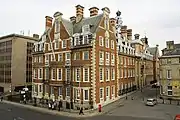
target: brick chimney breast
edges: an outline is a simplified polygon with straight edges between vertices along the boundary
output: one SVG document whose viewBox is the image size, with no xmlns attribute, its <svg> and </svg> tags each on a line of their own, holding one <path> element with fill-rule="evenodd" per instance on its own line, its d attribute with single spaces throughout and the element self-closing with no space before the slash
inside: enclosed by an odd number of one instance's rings
<svg viewBox="0 0 180 120">
<path fill-rule="evenodd" d="M 52 24 L 53 18 L 49 16 L 46 16 L 45 19 L 45 26 L 46 30 L 52 27 Z"/>
<path fill-rule="evenodd" d="M 89 9 L 90 13 L 90 17 L 93 16 L 99 15 L 98 14 L 99 8 L 95 7 L 92 7 Z"/>
<path fill-rule="evenodd" d="M 76 8 L 76 22 L 79 22 L 83 19 L 84 15 L 84 7 L 80 5 L 75 6 Z"/>
</svg>

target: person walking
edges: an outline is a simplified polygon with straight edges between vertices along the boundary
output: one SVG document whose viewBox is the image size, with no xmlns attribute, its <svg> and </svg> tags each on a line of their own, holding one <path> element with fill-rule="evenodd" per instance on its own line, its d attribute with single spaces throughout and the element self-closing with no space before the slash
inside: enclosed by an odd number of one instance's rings
<svg viewBox="0 0 180 120">
<path fill-rule="evenodd" d="M 81 106 L 79 114 L 80 116 L 81 114 L 84 115 L 83 108 Z"/>
<path fill-rule="evenodd" d="M 60 111 L 61 105 L 61 101 L 59 101 L 58 107 L 58 111 Z"/>
</svg>

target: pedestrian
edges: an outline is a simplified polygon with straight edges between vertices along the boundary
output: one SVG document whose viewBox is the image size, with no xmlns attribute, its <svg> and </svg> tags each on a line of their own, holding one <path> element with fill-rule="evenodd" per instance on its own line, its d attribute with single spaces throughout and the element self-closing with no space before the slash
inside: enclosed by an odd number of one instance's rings
<svg viewBox="0 0 180 120">
<path fill-rule="evenodd" d="M 48 108 L 51 109 L 51 103 L 49 101 Z"/>
<path fill-rule="evenodd" d="M 1 96 L 1 101 L 3 101 L 3 96 Z"/>
<path fill-rule="evenodd" d="M 61 103 L 61 101 L 59 101 L 58 107 L 58 111 L 60 111 Z"/>
<path fill-rule="evenodd" d="M 52 110 L 54 110 L 54 102 L 52 102 Z"/>
<path fill-rule="evenodd" d="M 80 109 L 79 115 L 82 115 L 80 114 L 84 115 L 82 106 Z"/>
</svg>

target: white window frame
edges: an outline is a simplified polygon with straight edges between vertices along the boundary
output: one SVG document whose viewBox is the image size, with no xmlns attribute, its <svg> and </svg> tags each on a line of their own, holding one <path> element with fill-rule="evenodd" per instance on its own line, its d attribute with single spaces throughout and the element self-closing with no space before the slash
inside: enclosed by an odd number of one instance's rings
<svg viewBox="0 0 180 120">
<path fill-rule="evenodd" d="M 110 53 L 108 52 L 106 52 L 106 65 L 109 65 L 110 59 Z"/>
<path fill-rule="evenodd" d="M 115 63 L 115 57 L 114 53 L 111 53 L 111 64 L 114 65 Z"/>
<path fill-rule="evenodd" d="M 51 46 L 52 43 L 48 43 L 48 51 L 52 50 L 52 46 L 54 45 Z"/>
<path fill-rule="evenodd" d="M 104 38 L 101 36 L 99 36 L 99 46 L 104 46 Z"/>
<path fill-rule="evenodd" d="M 55 40 L 54 44 L 55 42 L 55 48 L 56 50 L 60 48 L 60 44 L 59 40 Z M 58 44 L 58 48 L 57 46 Z"/>
<path fill-rule="evenodd" d="M 52 54 L 50 55 L 51 61 L 57 61 L 54 59 L 54 55 Z"/>
<path fill-rule="evenodd" d="M 115 97 L 115 85 L 112 85 L 111 88 L 111 96 L 114 97 Z"/>
<path fill-rule="evenodd" d="M 113 68 L 111 68 L 111 80 L 115 80 L 115 69 Z"/>
<path fill-rule="evenodd" d="M 110 98 L 110 86 L 106 86 L 106 100 L 109 100 Z"/>
<path fill-rule="evenodd" d="M 74 60 L 80 60 L 80 52 L 76 52 L 74 55 Z M 79 53 L 79 58 L 77 58 L 77 56 Z"/>
<path fill-rule="evenodd" d="M 100 82 L 104 82 L 104 68 L 100 67 L 99 66 L 99 80 Z M 102 81 L 100 78 L 101 78 L 101 74 L 100 69 L 102 69 Z"/>
<path fill-rule="evenodd" d="M 105 44 L 106 48 L 109 48 L 109 38 L 105 38 Z"/>
<path fill-rule="evenodd" d="M 58 56 L 58 61 L 62 61 L 63 61 L 63 53 L 59 53 Z M 60 56 L 61 56 L 61 60 L 60 60 Z"/>
<path fill-rule="evenodd" d="M 99 64 L 102 65 L 104 64 L 104 52 L 103 51 L 99 51 Z M 100 54 L 102 54 L 102 58 L 100 58 Z"/>
<path fill-rule="evenodd" d="M 79 68 L 75 68 L 75 80 L 76 82 L 80 82 L 81 76 L 81 69 Z M 79 70 L 79 75 L 77 75 L 77 70 Z"/>
<path fill-rule="evenodd" d="M 79 88 L 74 88 L 75 100 L 80 100 L 81 95 L 80 97 L 80 95 L 81 93 Z"/>
<path fill-rule="evenodd" d="M 114 49 L 114 40 L 111 40 L 111 49 Z"/>
<path fill-rule="evenodd" d="M 80 40 L 79 42 L 80 39 L 79 36 L 75 36 L 74 39 L 74 43 L 75 47 L 77 45 L 79 45 Z M 77 42 L 78 44 L 76 44 Z"/>
<path fill-rule="evenodd" d="M 43 63 L 43 56 L 39 56 L 39 63 Z"/>
<path fill-rule="evenodd" d="M 119 69 L 121 70 L 121 77 L 119 78 L 123 78 L 124 76 L 123 68 Z"/>
<path fill-rule="evenodd" d="M 54 95 L 54 86 L 50 86 L 50 93 L 53 97 Z"/>
<path fill-rule="evenodd" d="M 89 55 L 89 51 L 83 51 L 83 60 L 89 60 Z M 85 52 L 87 52 L 88 54 L 88 59 L 85 59 Z"/>
<path fill-rule="evenodd" d="M 33 78 L 36 79 L 37 79 L 37 76 L 36 69 L 33 69 Z"/>
<path fill-rule="evenodd" d="M 42 85 L 43 84 L 38 84 L 38 93 L 42 93 L 43 92 Z"/>
<path fill-rule="evenodd" d="M 88 40 L 89 42 L 88 36 L 89 35 L 84 35 L 83 38 L 83 44 L 88 44 L 89 43 Z M 85 41 L 86 39 L 86 43 Z"/>
<path fill-rule="evenodd" d="M 85 67 L 87 68 L 83 68 L 83 82 L 89 82 L 89 67 Z M 85 75 L 85 69 L 87 69 L 87 81 L 84 79 L 86 78 Z"/>
<path fill-rule="evenodd" d="M 49 62 L 49 55 L 45 55 L 45 62 Z"/>
<path fill-rule="evenodd" d="M 70 97 L 71 92 L 70 87 L 66 87 L 66 97 Z M 67 95 L 68 91 L 69 88 L 69 95 Z"/>
<path fill-rule="evenodd" d="M 60 86 L 58 88 L 58 96 L 60 96 L 60 98 L 63 94 L 63 88 L 64 87 Z"/>
<path fill-rule="evenodd" d="M 51 71 L 51 80 L 55 80 L 56 78 L 56 73 L 56 69 L 54 68 L 52 68 Z M 55 74 L 55 76 L 52 76 L 54 75 L 53 73 L 53 70 L 55 70 Z M 54 79 L 53 77 L 55 77 Z"/>
<path fill-rule="evenodd" d="M 70 60 L 71 59 L 71 55 L 70 52 L 68 52 L 66 53 L 65 54 L 65 60 Z M 67 57 L 68 53 L 69 55 L 70 58 L 67 58 Z"/>
<path fill-rule="evenodd" d="M 109 68 L 106 68 L 105 75 L 106 73 L 106 81 L 110 81 L 110 72 Z M 107 73 L 108 71 L 108 75 L 107 77 Z"/>
<path fill-rule="evenodd" d="M 169 69 L 166 71 L 166 77 L 167 77 L 167 79 L 172 79 L 172 70 Z M 168 75 L 168 74 L 170 74 Z M 170 75 L 170 76 L 169 75 Z"/>
<path fill-rule="evenodd" d="M 89 89 L 83 89 L 83 100 L 85 101 L 89 101 L 89 96 L 90 98 L 89 93 Z M 85 99 L 85 91 L 87 91 L 88 97 L 88 99 Z"/>
<path fill-rule="evenodd" d="M 104 88 L 102 86 L 99 90 L 99 94 L 100 102 L 104 101 Z M 102 96 L 101 93 L 101 89 L 102 91 Z"/>
<path fill-rule="evenodd" d="M 67 46 L 67 40 L 63 40 L 61 41 L 62 45 L 62 49 L 65 49 Z"/>
<path fill-rule="evenodd" d="M 82 28 L 82 32 L 85 33 L 89 32 L 90 30 L 90 25 L 84 25 Z"/>
<path fill-rule="evenodd" d="M 62 80 L 62 68 L 57 68 L 57 80 Z M 59 77 L 59 71 L 61 71 L 61 79 L 59 79 L 60 75 Z"/>
<path fill-rule="evenodd" d="M 43 70 L 44 69 L 40 68 L 38 70 L 38 79 L 43 79 Z M 41 74 L 41 78 L 40 76 Z"/>
<path fill-rule="evenodd" d="M 124 78 L 127 78 L 127 71 L 128 70 L 124 69 Z"/>
</svg>

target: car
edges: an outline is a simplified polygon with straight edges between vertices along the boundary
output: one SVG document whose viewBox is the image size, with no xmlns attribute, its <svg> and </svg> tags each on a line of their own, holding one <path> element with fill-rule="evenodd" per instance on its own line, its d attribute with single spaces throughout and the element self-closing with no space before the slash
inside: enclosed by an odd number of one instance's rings
<svg viewBox="0 0 180 120">
<path fill-rule="evenodd" d="M 148 100 L 147 98 L 146 105 L 149 106 L 153 106 L 157 104 L 157 100 L 153 98 L 149 98 Z"/>
<path fill-rule="evenodd" d="M 177 114 L 174 119 L 175 120 L 180 120 L 180 114 Z"/>
</svg>

